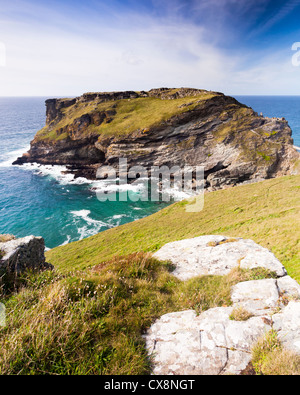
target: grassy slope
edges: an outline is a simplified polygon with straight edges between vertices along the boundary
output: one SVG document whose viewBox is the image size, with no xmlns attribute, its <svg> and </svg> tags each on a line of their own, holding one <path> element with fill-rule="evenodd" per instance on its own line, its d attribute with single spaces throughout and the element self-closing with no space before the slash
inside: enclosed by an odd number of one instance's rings
<svg viewBox="0 0 300 395">
<path fill-rule="evenodd" d="M 73 269 L 83 269 L 100 263 L 111 258 L 114 254 L 123 255 L 138 251 L 155 251 L 167 242 L 209 234 L 221 234 L 236 237 L 250 238 L 265 247 L 269 248 L 284 265 L 291 276 L 300 281 L 300 255 L 299 251 L 300 229 L 300 176 L 289 176 L 205 194 L 205 207 L 203 211 L 198 213 L 186 213 L 185 208 L 186 202 L 179 202 L 147 218 L 112 229 L 108 230 L 90 238 L 61 247 L 56 248 L 46 253 L 47 261 L 51 262 L 59 271 L 64 272 Z"/>
<path fill-rule="evenodd" d="M 181 282 L 169 273 L 169 266 L 152 258 L 148 254 L 139 253 L 120 258 L 116 258 L 91 270 L 61 275 L 52 270 L 37 274 L 27 274 L 14 287 L 13 293 L 6 295 L 5 301 L 7 317 L 7 325 L 0 329 L 0 375 L 17 374 L 89 375 L 94 374 L 151 374 L 151 359 L 148 358 L 142 334 L 156 319 L 169 312 L 193 309 L 199 313 L 212 307 L 230 305 L 230 288 L 238 282 L 272 277 L 272 273 L 261 269 L 245 270 L 236 268 L 226 276 L 204 276 Z M 236 316 L 232 319 L 242 319 Z"/>
</svg>

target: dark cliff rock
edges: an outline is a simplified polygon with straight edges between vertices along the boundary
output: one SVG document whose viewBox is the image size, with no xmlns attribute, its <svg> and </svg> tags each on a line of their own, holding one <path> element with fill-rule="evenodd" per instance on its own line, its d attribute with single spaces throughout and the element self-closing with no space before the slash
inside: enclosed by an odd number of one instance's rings
<svg viewBox="0 0 300 395">
<path fill-rule="evenodd" d="M 75 99 L 51 99 L 46 101 L 46 126 L 39 132 L 31 143 L 30 151 L 17 160 L 15 164 L 34 162 L 45 164 L 60 164 L 69 165 L 71 171 L 76 171 L 77 175 L 95 178 L 97 168 L 102 165 L 110 165 L 117 168 L 120 157 L 127 158 L 128 166 L 141 165 L 150 170 L 151 166 L 204 166 L 207 185 L 211 190 L 248 181 L 269 178 L 296 172 L 299 165 L 299 153 L 294 149 L 291 130 L 285 119 L 259 117 L 252 109 L 221 93 L 187 88 L 175 89 L 161 88 L 143 92 L 133 92 L 87 93 Z"/>
<path fill-rule="evenodd" d="M 53 265 L 46 262 L 44 253 L 45 249 L 44 239 L 40 237 L 29 236 L 17 239 L 13 236 L 9 235 L 0 235 L 0 273 L 12 273 L 17 276 L 27 270 L 36 271 L 41 271 L 49 269 L 53 270 Z"/>
<path fill-rule="evenodd" d="M 64 115 L 61 113 L 61 109 L 66 108 L 76 103 L 76 99 L 64 99 L 66 100 L 58 99 L 49 99 L 47 100 L 46 101 L 46 123 L 49 124 L 54 120 L 62 117 Z"/>
</svg>

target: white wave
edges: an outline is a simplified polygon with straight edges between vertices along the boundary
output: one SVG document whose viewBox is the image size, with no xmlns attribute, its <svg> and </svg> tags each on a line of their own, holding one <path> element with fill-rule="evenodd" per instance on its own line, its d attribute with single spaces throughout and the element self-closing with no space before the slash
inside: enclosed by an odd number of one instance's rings
<svg viewBox="0 0 300 395">
<path fill-rule="evenodd" d="M 74 174 L 69 173 L 67 166 L 63 165 L 43 165 L 36 163 L 27 163 L 19 166 L 17 166 L 25 170 L 33 171 L 35 175 L 36 174 L 43 176 L 48 176 L 56 180 L 59 184 L 63 185 L 67 185 L 71 184 L 73 185 L 90 184 L 91 181 L 83 177 L 75 178 Z"/>
<path fill-rule="evenodd" d="M 146 184 L 143 182 L 137 183 L 133 183 L 129 184 L 129 183 L 119 185 L 117 184 L 117 180 L 101 180 L 97 181 L 93 181 L 91 190 L 97 192 L 121 192 L 130 191 L 138 193 L 146 189 Z"/>
<path fill-rule="evenodd" d="M 105 193 L 107 194 L 117 192 L 127 192 L 135 194 L 142 196 L 147 196 L 148 192 L 148 183 L 144 182 L 128 184 L 123 184 L 119 185 L 115 182 L 103 180 L 92 182 L 92 186 L 90 190 L 97 193 Z M 174 186 L 168 188 L 164 188 L 163 191 L 159 191 L 159 186 L 154 183 L 152 187 L 157 188 L 157 196 L 162 192 L 167 196 L 174 199 L 176 201 L 180 201 L 191 197 L 196 194 L 192 191 L 186 191 L 182 190 L 182 188 Z M 139 210 L 141 209 L 135 206 L 134 210 Z"/>
<path fill-rule="evenodd" d="M 4 155 L 4 161 L 0 162 L 0 167 L 2 168 L 7 167 L 11 167 L 13 162 L 19 157 L 23 155 L 25 153 L 30 149 L 30 145 L 29 145 L 24 148 L 15 150 L 7 153 L 7 154 Z"/>
<path fill-rule="evenodd" d="M 83 209 L 84 210 L 73 211 L 69 212 L 73 215 L 74 219 L 74 222 L 77 228 L 77 231 L 79 235 L 79 240 L 81 240 L 87 237 L 92 236 L 96 234 L 104 227 L 110 227 L 108 228 L 114 227 L 110 224 L 104 222 L 100 220 L 95 220 L 89 217 L 92 211 Z M 86 222 L 86 225 L 80 226 L 83 222 L 78 222 L 83 220 Z"/>
<path fill-rule="evenodd" d="M 83 210 L 76 211 L 72 211 L 70 212 L 73 216 L 78 217 L 84 220 L 89 224 L 95 224 L 101 226 L 99 227 L 108 226 L 110 225 L 100 220 L 95 220 L 89 217 L 92 211 L 83 209 Z"/>
<path fill-rule="evenodd" d="M 24 170 L 32 171 L 36 174 L 43 176 L 48 176 L 57 180 L 60 184 L 65 185 L 71 184 L 76 185 L 87 184 L 91 184 L 92 181 L 82 177 L 75 178 L 75 175 L 68 172 L 67 166 L 61 165 L 43 165 L 36 163 L 27 163 L 20 165 L 16 165 L 14 166 Z M 0 162 L 0 168 L 11 167 L 13 162 L 19 157 L 20 157 L 30 149 L 30 144 L 24 148 L 15 150 L 8 153 L 4 155 L 4 160 Z"/>
<path fill-rule="evenodd" d="M 35 163 L 33 164 L 27 164 L 23 165 L 25 169 L 29 170 L 33 170 L 35 174 L 38 174 L 42 176 L 48 176 L 57 180 L 60 184 L 64 185 L 68 184 L 74 180 L 74 176 L 73 174 L 65 173 L 63 172 L 67 172 L 67 168 L 66 166 L 54 165 L 40 165 Z"/>
<path fill-rule="evenodd" d="M 114 219 L 120 219 L 127 216 L 126 214 L 118 214 L 120 215 L 115 215 L 111 218 Z"/>
<path fill-rule="evenodd" d="M 82 226 L 84 227 L 77 228 L 77 229 L 79 236 L 79 240 L 81 240 L 94 235 L 97 233 L 94 229 L 89 229 L 88 226 Z"/>
<path fill-rule="evenodd" d="M 192 193 L 188 193 L 179 189 L 173 188 L 167 188 L 162 191 L 171 197 L 173 197 L 175 201 L 180 201 L 191 197 L 195 195 L 195 193 L 191 192 Z"/>
<path fill-rule="evenodd" d="M 121 223 L 122 218 L 127 217 L 127 214 L 115 214 L 117 215 L 113 215 L 108 221 L 108 222 L 110 225 L 110 227 L 116 227 L 120 225 Z"/>
<path fill-rule="evenodd" d="M 71 236 L 69 235 L 67 235 L 67 239 L 59 246 L 62 246 L 67 245 L 70 241 L 71 240 Z"/>
<path fill-rule="evenodd" d="M 92 211 L 88 210 L 82 209 L 84 210 L 74 211 L 69 212 L 73 215 L 77 217 L 80 217 L 86 220 L 91 212 Z"/>
<path fill-rule="evenodd" d="M 83 177 L 76 177 L 78 178 L 74 178 L 72 181 L 72 184 L 75 185 L 87 184 L 91 184 L 92 182 L 92 181 L 87 179 Z"/>
</svg>

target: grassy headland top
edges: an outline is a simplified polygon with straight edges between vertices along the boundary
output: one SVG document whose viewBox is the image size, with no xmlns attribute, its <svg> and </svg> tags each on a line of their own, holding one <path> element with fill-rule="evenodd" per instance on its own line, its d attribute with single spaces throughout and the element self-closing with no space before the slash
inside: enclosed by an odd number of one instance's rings
<svg viewBox="0 0 300 395">
<path fill-rule="evenodd" d="M 76 99 L 51 99 L 46 102 L 47 108 L 47 123 L 45 127 L 38 132 L 35 141 L 44 140 L 61 140 L 67 138 L 70 127 L 74 122 L 79 127 L 78 119 L 84 124 L 90 118 L 91 122 L 88 126 L 83 128 L 85 136 L 97 135 L 116 136 L 128 135 L 136 131 L 146 131 L 159 125 L 175 116 L 194 110 L 200 104 L 214 97 L 222 95 L 222 94 L 210 91 L 191 89 L 162 89 L 154 89 L 148 92 L 123 92 L 101 93 L 87 93 Z"/>
</svg>

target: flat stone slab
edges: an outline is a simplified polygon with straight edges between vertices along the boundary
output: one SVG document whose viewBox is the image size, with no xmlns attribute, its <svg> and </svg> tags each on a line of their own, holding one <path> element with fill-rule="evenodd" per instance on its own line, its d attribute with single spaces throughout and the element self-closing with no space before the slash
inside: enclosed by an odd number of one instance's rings
<svg viewBox="0 0 300 395">
<path fill-rule="evenodd" d="M 289 276 L 285 276 L 277 279 L 265 279 L 241 282 L 232 287 L 231 292 L 231 299 L 233 303 L 233 307 L 237 308 L 240 307 L 254 315 L 272 315 L 276 309 L 284 307 L 287 302 L 293 299 L 300 299 L 300 284 Z"/>
<path fill-rule="evenodd" d="M 251 281 L 241 282 L 232 287 L 231 299 L 233 303 L 234 307 L 241 307 L 245 310 L 255 315 L 261 315 L 273 312 L 278 305 L 280 296 L 279 291 L 277 285 L 277 281 L 274 279 L 266 279 L 264 280 L 255 280 Z"/>
<path fill-rule="evenodd" d="M 146 341 L 146 346 L 153 363 L 153 375 L 204 375 L 241 374 L 247 367 L 251 361 L 251 350 L 255 343 L 271 329 L 278 331 L 278 336 L 283 346 L 300 356 L 300 301 L 291 301 L 280 313 L 272 314 L 262 314 L 263 310 L 260 311 L 261 315 L 251 317 L 245 321 L 236 321 L 231 319 L 231 314 L 235 307 L 219 307 L 210 309 L 197 316 L 196 312 L 192 310 L 166 314 L 155 322 L 144 337 Z"/>
<path fill-rule="evenodd" d="M 231 238 L 223 236 L 214 235 L 210 235 L 168 243 L 152 255 L 159 260 L 171 261 L 176 267 L 173 274 L 181 280 L 187 280 L 194 277 L 204 275 L 226 275 L 234 268 L 238 266 L 247 269 L 262 267 L 274 272 L 279 278 L 287 274 L 285 268 L 272 252 L 251 240 L 247 240 L 240 238 Z"/>
<path fill-rule="evenodd" d="M 146 346 L 154 364 L 153 375 L 217 375 L 229 373 L 238 374 L 245 370 L 251 360 L 251 346 L 272 327 L 261 317 L 253 317 L 245 321 L 234 321 L 229 318 L 233 308 L 228 306 L 210 309 L 199 316 L 192 310 L 163 315 L 151 328 L 146 335 Z"/>
</svg>

